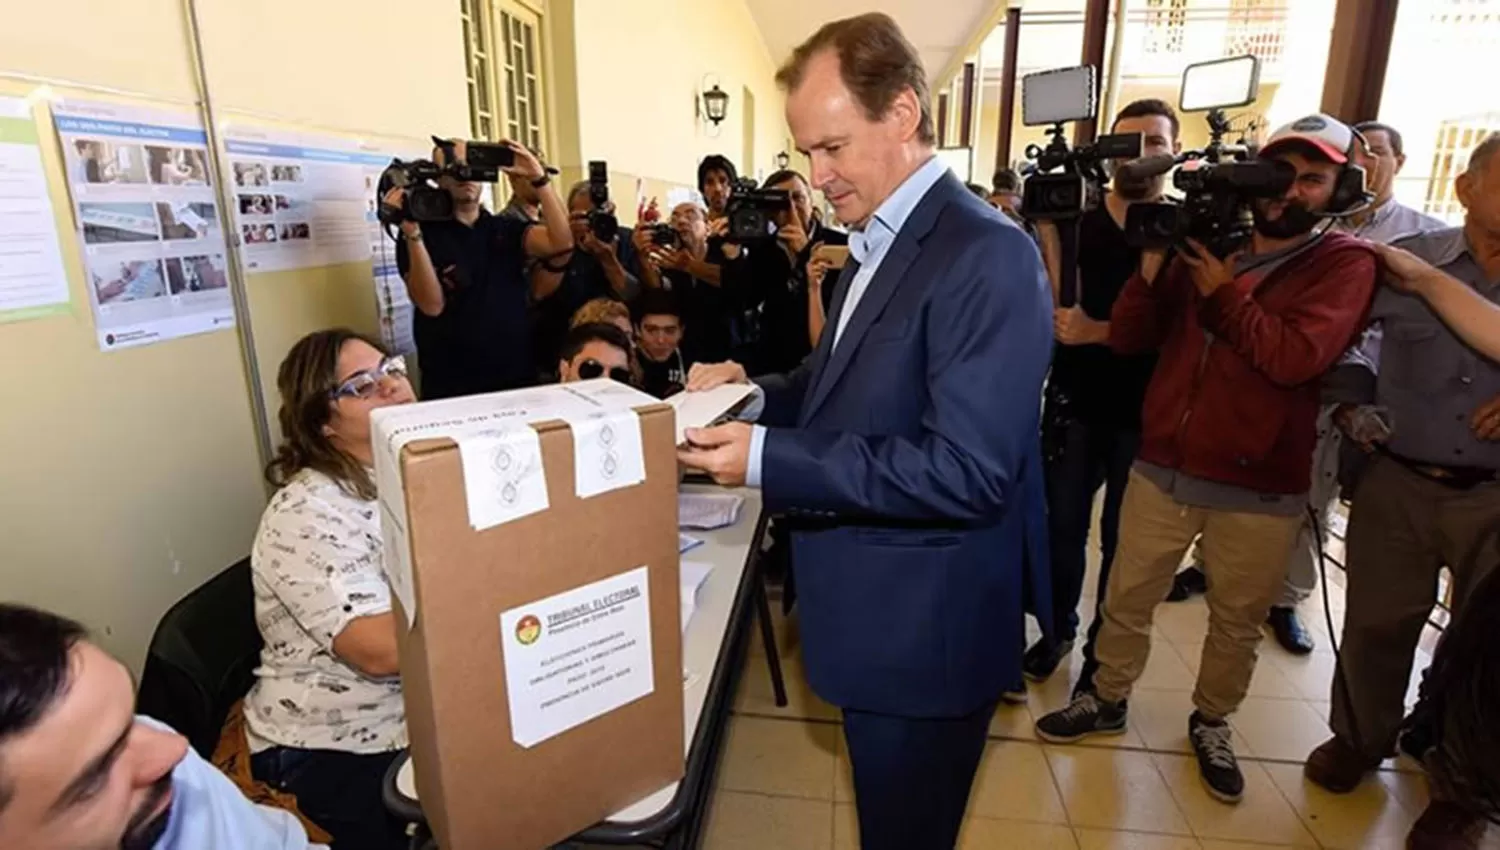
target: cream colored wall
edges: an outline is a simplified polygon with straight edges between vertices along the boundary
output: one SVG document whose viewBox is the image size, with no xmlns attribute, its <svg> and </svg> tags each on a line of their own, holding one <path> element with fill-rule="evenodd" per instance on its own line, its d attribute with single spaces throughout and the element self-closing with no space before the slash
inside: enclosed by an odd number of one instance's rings
<svg viewBox="0 0 1500 850">
<path fill-rule="evenodd" d="M 676 185 L 690 186 L 696 182 L 696 165 L 706 154 L 723 153 L 747 176 L 768 175 L 775 170 L 774 154 L 786 148 L 788 135 L 783 112 L 784 98 L 774 83 L 776 66 L 743 0 L 631 0 L 576 0 L 559 16 L 560 0 L 549 3 L 554 26 L 567 17 L 572 33 L 555 26 L 553 36 L 575 55 L 578 97 L 576 114 L 565 107 L 559 121 L 560 151 L 571 153 L 567 138 L 571 116 L 577 116 L 577 160 L 561 163 L 575 169 L 588 160 L 603 159 L 609 163 L 614 195 L 625 217 L 633 217 L 635 178 L 645 178 L 649 194 Z M 714 75 L 720 88 L 731 96 L 725 120 L 714 130 L 694 114 L 694 97 L 704 90 L 704 75 Z M 754 163 L 744 163 L 743 90 L 746 86 L 754 93 Z"/>
<path fill-rule="evenodd" d="M 265 499 L 242 353 L 235 333 L 221 331 L 103 355 L 97 348 L 55 133 L 45 120 L 40 128 L 73 299 L 72 314 L 0 326 L 0 458 L 0 598 L 42 606 L 84 620 L 106 646 L 138 668 L 155 624 L 167 607 L 211 575 L 246 554 Z M 429 133 L 467 135 L 468 121 L 457 1 L 419 10 L 403 0 L 256 0 L 198 0 L 211 91 L 221 117 L 360 136 L 420 138 Z M 197 97 L 181 0 L 88 1 L 68 9 L 66 26 L 47 15 L 13 17 L 0 32 L 0 93 L 27 95 L 48 79 L 54 95 L 109 99 L 100 88 L 148 96 L 164 105 L 191 109 Z M 336 323 L 375 330 L 375 305 L 367 263 L 254 276 L 247 285 L 261 371 L 269 385 L 284 351 L 304 332 Z M 383 44 L 388 68 L 378 74 L 373 63 Z"/>
</svg>

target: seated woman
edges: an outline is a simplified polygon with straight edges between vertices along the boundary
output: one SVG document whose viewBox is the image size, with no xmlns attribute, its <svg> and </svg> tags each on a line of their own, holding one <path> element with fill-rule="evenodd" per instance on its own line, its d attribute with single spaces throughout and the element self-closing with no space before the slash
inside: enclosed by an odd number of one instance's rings
<svg viewBox="0 0 1500 850">
<path fill-rule="evenodd" d="M 382 538 L 372 467 L 370 411 L 416 400 L 401 357 L 390 357 L 378 343 L 347 329 L 316 331 L 295 344 L 278 371 L 279 421 L 284 441 L 266 476 L 279 489 L 264 512 L 251 554 L 256 618 L 265 644 L 245 709 L 254 778 L 295 796 L 302 813 L 333 836 L 333 848 L 406 848 L 405 826 L 387 815 L 381 800 L 381 777 L 407 744 L 397 653 L 396 625 L 382 563 Z"/>
</svg>

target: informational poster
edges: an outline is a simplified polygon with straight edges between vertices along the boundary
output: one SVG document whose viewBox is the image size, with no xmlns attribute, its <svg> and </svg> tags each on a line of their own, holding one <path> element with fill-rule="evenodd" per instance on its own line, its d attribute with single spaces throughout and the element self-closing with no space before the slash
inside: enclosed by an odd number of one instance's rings
<svg viewBox="0 0 1500 850">
<path fill-rule="evenodd" d="M 53 105 L 54 119 L 61 140 L 100 348 L 113 350 L 231 327 L 235 319 L 228 283 L 225 242 L 215 198 L 204 128 L 197 113 L 68 99 Z"/>
<path fill-rule="evenodd" d="M 413 328 L 414 306 L 409 297 L 404 280 L 400 277 L 396 261 L 394 243 L 381 232 L 376 221 L 371 234 L 370 251 L 382 342 L 394 353 L 409 355 L 416 351 Z"/>
<path fill-rule="evenodd" d="M 35 122 L 28 102 L 18 98 L 0 97 L 0 323 L 67 311 L 69 290 L 39 146 Z"/>
</svg>

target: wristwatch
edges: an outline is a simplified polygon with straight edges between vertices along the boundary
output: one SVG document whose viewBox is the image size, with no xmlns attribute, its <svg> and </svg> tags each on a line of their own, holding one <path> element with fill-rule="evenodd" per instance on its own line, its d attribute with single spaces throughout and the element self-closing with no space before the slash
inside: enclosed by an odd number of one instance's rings
<svg viewBox="0 0 1500 850">
<path fill-rule="evenodd" d="M 551 181 L 550 175 L 544 173 L 541 177 L 532 180 L 531 185 L 536 188 L 540 189 L 548 185 Z"/>
<path fill-rule="evenodd" d="M 423 235 L 419 229 L 418 231 L 411 233 L 407 233 L 403 231 L 403 237 L 408 243 L 423 242 Z"/>
</svg>

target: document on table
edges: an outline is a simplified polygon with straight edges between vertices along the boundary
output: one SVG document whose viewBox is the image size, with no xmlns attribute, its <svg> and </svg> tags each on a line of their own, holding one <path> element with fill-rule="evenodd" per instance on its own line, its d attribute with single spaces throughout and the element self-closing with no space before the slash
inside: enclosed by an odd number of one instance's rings
<svg viewBox="0 0 1500 850">
<path fill-rule="evenodd" d="M 697 606 L 697 593 L 712 571 L 712 564 L 708 563 L 683 560 L 681 563 L 680 576 L 681 629 L 685 635 L 691 617 Z"/>
<path fill-rule="evenodd" d="M 745 498 L 736 494 L 679 493 L 679 528 L 709 530 L 730 526 L 737 522 Z"/>
<path fill-rule="evenodd" d="M 679 533 L 679 553 L 684 553 L 693 549 L 703 544 L 703 540 Z"/>
<path fill-rule="evenodd" d="M 711 390 L 679 393 L 665 400 L 675 409 L 676 423 L 676 445 L 682 445 L 686 442 L 685 429 L 707 427 L 738 410 L 755 391 L 754 384 L 725 384 Z"/>
</svg>

